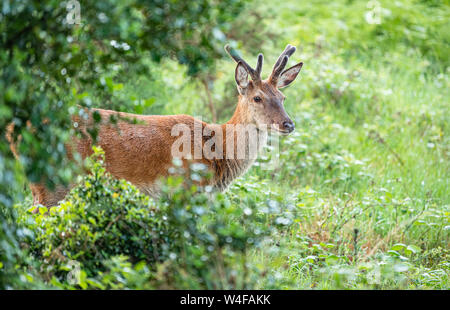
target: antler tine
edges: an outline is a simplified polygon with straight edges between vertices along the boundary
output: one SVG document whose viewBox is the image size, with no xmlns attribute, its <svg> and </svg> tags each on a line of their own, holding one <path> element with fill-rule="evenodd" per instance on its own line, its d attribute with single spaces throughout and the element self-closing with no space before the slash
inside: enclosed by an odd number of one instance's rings
<svg viewBox="0 0 450 310">
<path fill-rule="evenodd" d="M 257 74 L 260 79 L 261 77 L 262 68 L 263 62 L 263 55 L 261 52 L 258 56 L 256 68 L 256 74 Z"/>
<path fill-rule="evenodd" d="M 228 53 L 233 60 L 237 63 L 241 62 L 246 68 L 254 82 L 261 80 L 260 73 L 261 73 L 263 58 L 262 54 L 261 53 L 258 57 L 257 68 L 256 70 L 251 67 L 248 63 L 239 56 L 238 52 L 227 44 L 225 47 L 226 52 Z"/>
<path fill-rule="evenodd" d="M 288 61 L 289 58 L 286 54 L 282 59 L 278 66 L 275 68 L 274 69 L 271 76 L 271 81 L 276 82 L 278 78 L 282 72 L 286 65 Z"/>
<path fill-rule="evenodd" d="M 285 49 L 281 54 L 274 65 L 272 73 L 269 79 L 272 83 L 276 83 L 277 80 L 279 76 L 282 72 L 285 67 L 290 56 L 296 51 L 296 47 L 289 44 L 288 44 Z"/>
<path fill-rule="evenodd" d="M 277 60 L 273 68 L 274 71 L 276 69 L 282 60 L 285 55 L 287 55 L 289 58 L 296 50 L 295 46 L 288 44 L 283 52 L 282 52 Z"/>
</svg>

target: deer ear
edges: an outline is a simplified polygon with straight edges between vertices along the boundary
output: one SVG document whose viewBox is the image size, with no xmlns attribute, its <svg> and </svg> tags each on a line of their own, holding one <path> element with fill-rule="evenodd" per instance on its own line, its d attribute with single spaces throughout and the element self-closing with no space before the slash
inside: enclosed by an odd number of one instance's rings
<svg viewBox="0 0 450 310">
<path fill-rule="evenodd" d="M 277 84 L 277 88 L 282 88 L 287 86 L 295 80 L 301 69 L 303 65 L 303 63 L 301 62 L 283 71 L 278 79 Z"/>
<path fill-rule="evenodd" d="M 249 83 L 248 78 L 248 72 L 244 65 L 239 61 L 235 70 L 235 79 L 238 86 L 239 90 L 243 89 L 247 87 Z"/>
</svg>

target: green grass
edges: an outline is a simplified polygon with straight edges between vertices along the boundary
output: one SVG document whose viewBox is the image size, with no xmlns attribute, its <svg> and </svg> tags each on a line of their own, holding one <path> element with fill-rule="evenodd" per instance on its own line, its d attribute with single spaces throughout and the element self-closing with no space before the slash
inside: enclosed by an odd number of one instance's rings
<svg viewBox="0 0 450 310">
<path fill-rule="evenodd" d="M 449 121 L 448 37 L 438 25 L 449 27 L 440 17 L 449 15 L 449 6 L 429 7 L 417 2 L 405 2 L 406 11 L 389 2 L 381 2 L 381 6 L 391 11 L 379 25 L 370 25 L 364 20 L 365 2 L 315 2 L 294 6 L 295 1 L 286 1 L 272 8 L 281 13 L 269 24 L 285 30 L 278 49 L 286 42 L 296 43 L 301 49 L 293 58 L 302 60 L 305 64 L 299 81 L 285 91 L 287 110 L 295 118 L 297 129 L 295 134 L 282 140 L 282 153 L 278 169 L 268 172 L 253 168 L 241 182 L 243 187 L 256 181 L 267 183 L 258 195 L 265 194 L 268 200 L 282 196 L 280 216 L 288 217 L 292 222 L 261 249 L 254 250 L 251 260 L 274 271 L 286 288 L 304 289 L 311 288 L 331 289 L 336 288 L 429 288 L 448 289 L 449 259 L 449 154 Z M 418 28 L 427 35 L 415 37 L 407 31 Z M 403 250 L 409 246 L 414 250 Z"/>
</svg>

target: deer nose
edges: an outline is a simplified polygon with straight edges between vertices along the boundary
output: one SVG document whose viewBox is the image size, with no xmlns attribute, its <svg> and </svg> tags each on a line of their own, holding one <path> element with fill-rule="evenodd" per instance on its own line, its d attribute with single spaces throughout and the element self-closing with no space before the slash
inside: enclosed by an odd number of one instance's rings
<svg viewBox="0 0 450 310">
<path fill-rule="evenodd" d="M 284 129 L 290 133 L 291 132 L 295 129 L 295 126 L 293 122 L 289 120 L 290 121 L 287 121 L 283 122 L 283 125 Z"/>
</svg>

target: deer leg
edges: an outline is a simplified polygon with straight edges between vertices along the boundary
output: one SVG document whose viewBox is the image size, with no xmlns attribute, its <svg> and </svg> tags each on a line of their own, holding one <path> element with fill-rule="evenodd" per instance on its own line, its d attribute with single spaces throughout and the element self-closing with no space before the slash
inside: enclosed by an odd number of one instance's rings
<svg viewBox="0 0 450 310">
<path fill-rule="evenodd" d="M 70 187 L 58 186 L 52 191 L 48 189 L 43 185 L 34 183 L 35 184 L 30 184 L 30 188 L 32 192 L 33 198 L 33 205 L 37 205 L 40 204 L 46 206 L 48 209 L 53 206 L 57 205 L 59 201 L 63 200 L 67 194 L 70 190 L 71 186 Z M 37 213 L 39 209 L 37 206 L 32 212 Z"/>
</svg>

